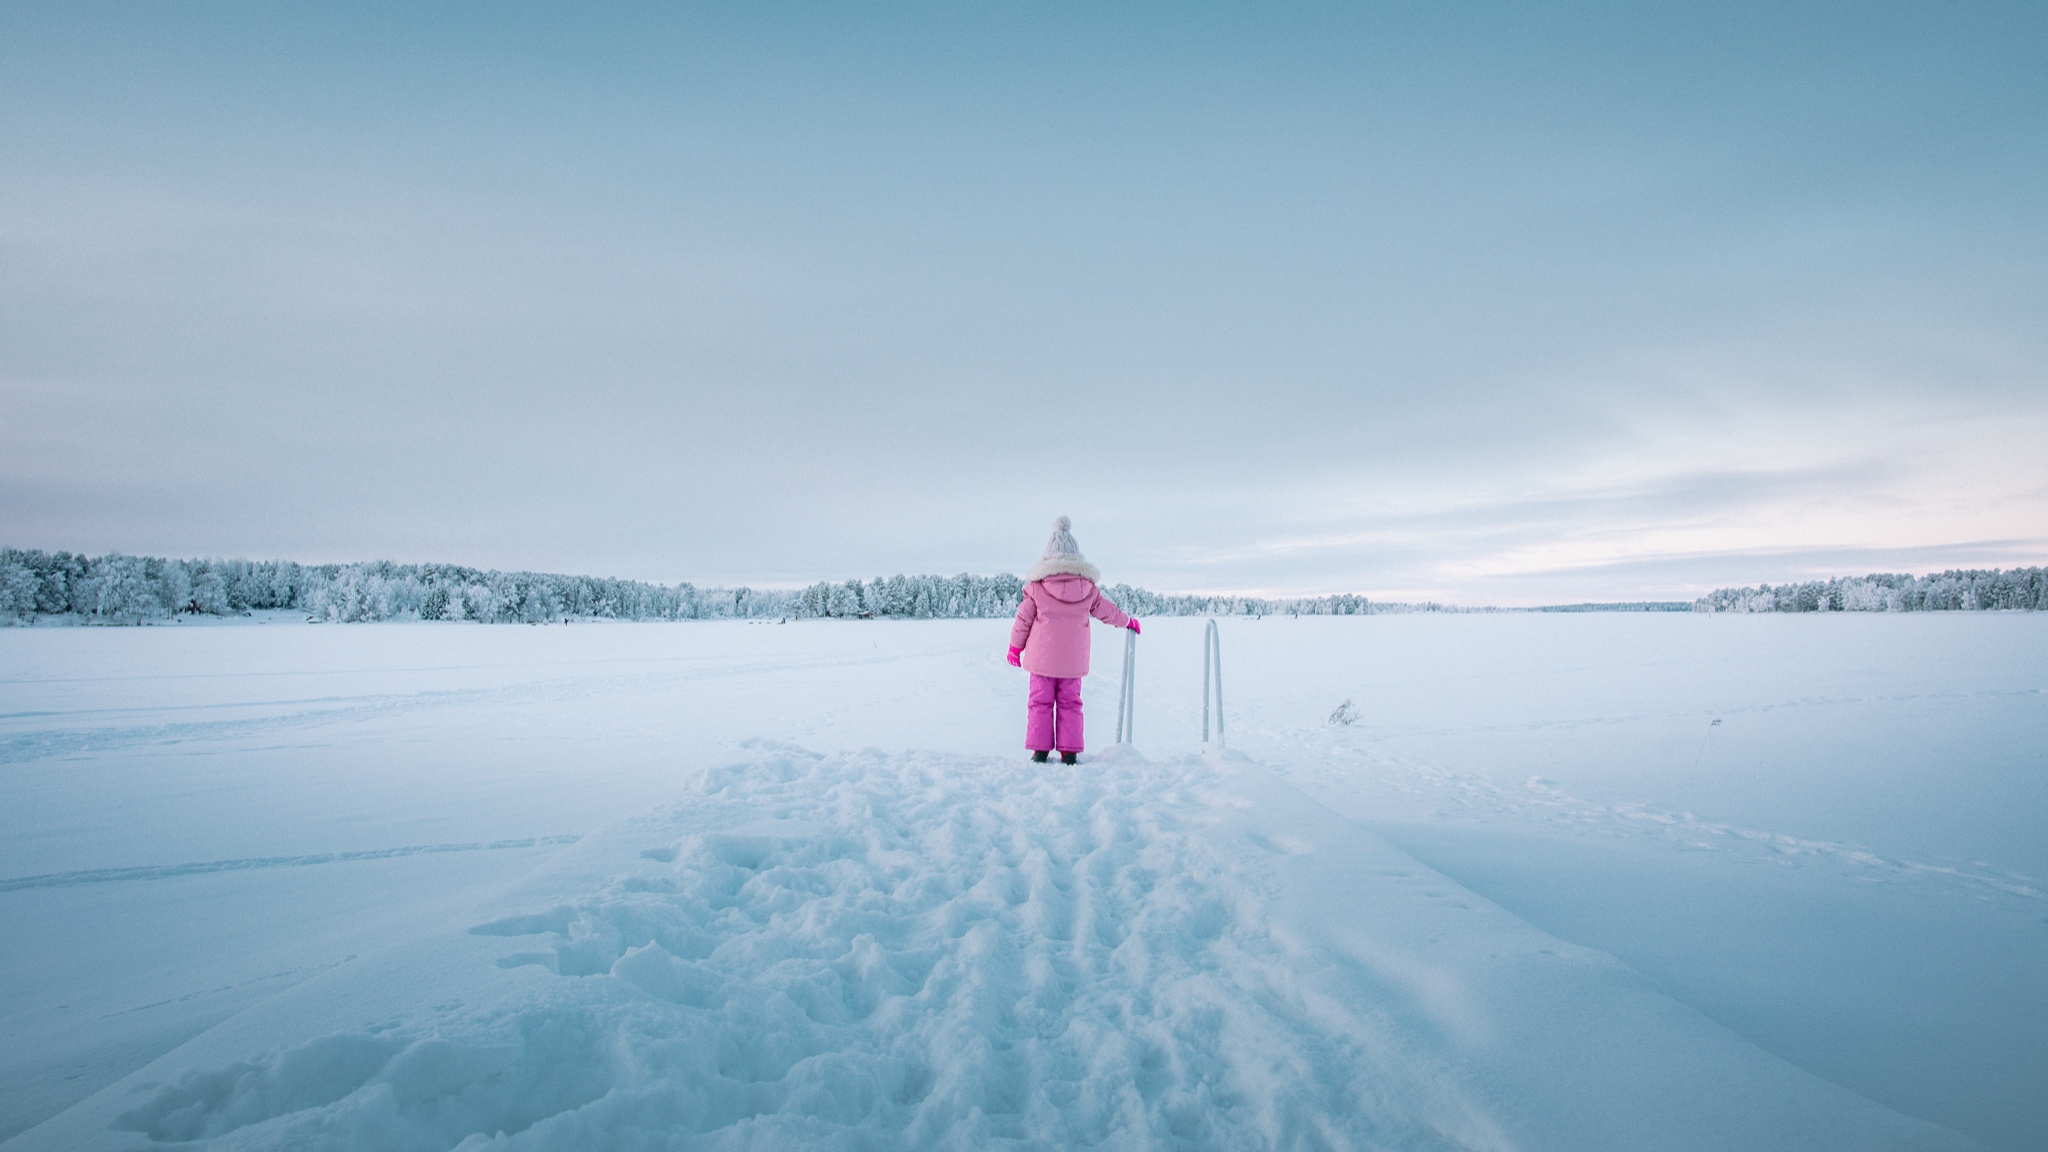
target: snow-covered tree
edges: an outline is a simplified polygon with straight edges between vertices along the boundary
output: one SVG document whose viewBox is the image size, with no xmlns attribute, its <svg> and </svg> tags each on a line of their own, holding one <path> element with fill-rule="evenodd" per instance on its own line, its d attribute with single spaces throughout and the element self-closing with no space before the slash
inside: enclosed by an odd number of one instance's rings
<svg viewBox="0 0 2048 1152">
<path fill-rule="evenodd" d="M 0 561 L 0 620 L 9 621 L 32 622 L 38 614 L 38 597 L 39 583 L 36 573 L 25 565 L 12 560 Z"/>
</svg>

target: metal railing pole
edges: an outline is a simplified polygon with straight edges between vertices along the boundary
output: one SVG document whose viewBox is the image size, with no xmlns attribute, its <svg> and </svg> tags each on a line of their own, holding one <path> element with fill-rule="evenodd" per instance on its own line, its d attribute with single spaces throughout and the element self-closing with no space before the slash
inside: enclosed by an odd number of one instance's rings
<svg viewBox="0 0 2048 1152">
<path fill-rule="evenodd" d="M 1136 633 L 1127 631 L 1120 693 L 1116 744 L 1129 744 L 1133 742 L 1134 716 L 1134 674 Z"/>
<path fill-rule="evenodd" d="M 1210 638 L 1214 631 L 1214 622 L 1212 618 L 1208 623 L 1204 638 L 1203 712 L 1202 742 L 1206 747 L 1210 738 L 1210 683 L 1212 674 L 1211 663 L 1211 649 Z"/>
<path fill-rule="evenodd" d="M 1225 747 L 1220 647 L 1220 637 L 1216 621 L 1212 618 L 1207 621 L 1204 640 L 1203 727 L 1203 742 L 1206 746 L 1210 741 L 1211 688 L 1212 678 L 1215 713 L 1215 741 L 1217 748 Z"/>
</svg>

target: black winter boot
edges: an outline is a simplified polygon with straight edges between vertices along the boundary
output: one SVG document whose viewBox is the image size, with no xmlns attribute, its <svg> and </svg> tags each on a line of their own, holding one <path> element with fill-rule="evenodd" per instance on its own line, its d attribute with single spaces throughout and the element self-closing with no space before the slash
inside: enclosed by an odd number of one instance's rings
<svg viewBox="0 0 2048 1152">
<path fill-rule="evenodd" d="M 1063 764 L 1068 765 L 1075 765 L 1078 761 L 1078 753 L 1067 751 L 1061 754 Z"/>
<path fill-rule="evenodd" d="M 1034 750 L 1031 754 L 1031 759 L 1035 762 L 1042 763 L 1047 762 L 1049 754 L 1048 750 Z"/>
</svg>

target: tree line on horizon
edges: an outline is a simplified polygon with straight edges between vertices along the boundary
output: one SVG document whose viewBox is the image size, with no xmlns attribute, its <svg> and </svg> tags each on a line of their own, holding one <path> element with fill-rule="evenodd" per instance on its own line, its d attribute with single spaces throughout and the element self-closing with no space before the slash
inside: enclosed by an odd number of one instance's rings
<svg viewBox="0 0 2048 1152">
<path fill-rule="evenodd" d="M 1950 570 L 1918 577 L 1905 574 L 1877 574 L 1798 583 L 1718 590 L 1696 601 L 1695 611 L 1737 613 L 1855 611 L 1867 612 L 2048 610 L 2048 567 L 2028 567 L 1999 570 Z"/>
<path fill-rule="evenodd" d="M 818 583 L 802 589 L 699 588 L 686 582 L 671 586 L 619 579 L 383 561 L 314 565 L 285 561 L 175 559 L 0 548 L 0 620 L 19 623 L 50 615 L 101 624 L 138 624 L 184 614 L 225 617 L 278 608 L 304 612 L 313 621 L 464 620 L 487 623 L 545 623 L 568 619 L 666 620 L 832 618 L 999 618 L 1014 614 L 1025 582 L 1015 575 L 906 576 Z M 1239 596 L 1164 595 L 1120 584 L 1104 591 L 1136 615 L 1362 614 L 1391 608 L 1351 595 L 1280 599 Z"/>
<path fill-rule="evenodd" d="M 569 619 L 661 620 L 855 618 L 1007 618 L 1015 611 L 1025 582 L 1016 575 L 905 576 L 817 583 L 800 590 L 674 586 L 608 578 L 476 569 L 452 564 L 399 564 L 387 561 L 310 565 L 287 561 L 172 559 L 109 554 L 101 556 L 0 548 L 0 622 L 27 623 L 41 617 L 66 617 L 91 624 L 138 624 L 184 614 L 225 617 L 278 608 L 302 612 L 311 620 L 329 622 L 404 620 L 545 623 Z M 1949 571 L 1921 577 L 1892 574 L 1716 591 L 1689 606 L 1697 612 L 2048 610 L 2048 568 Z M 1393 604 L 1351 594 L 1282 598 L 1159 593 L 1118 583 L 1103 591 L 1135 616 L 1353 615 L 1466 610 L 1431 604 Z M 1640 610 L 1684 605 L 1609 605 Z"/>
</svg>

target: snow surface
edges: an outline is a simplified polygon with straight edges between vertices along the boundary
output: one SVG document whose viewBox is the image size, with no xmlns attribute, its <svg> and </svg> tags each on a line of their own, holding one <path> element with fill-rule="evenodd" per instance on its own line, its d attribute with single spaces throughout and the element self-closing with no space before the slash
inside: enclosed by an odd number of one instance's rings
<svg viewBox="0 0 2048 1152">
<path fill-rule="evenodd" d="M 153 1147 L 198 1139 L 223 1148 L 1053 1147 L 1734 1148 L 2040 1147 L 2048 1069 L 2048 859 L 2048 617 L 1501 616 L 1224 620 L 1231 753 L 1199 754 L 1200 621 L 1149 622 L 1140 650 L 1136 749 L 1109 749 L 1120 642 L 1103 629 L 1091 684 L 1093 751 L 1078 767 L 1028 765 L 1017 752 L 1023 685 L 990 621 L 190 627 L 0 630 L 0 909 L 10 927 L 0 943 L 0 1134 L 8 1149 Z M 1326 722 L 1349 698 L 1357 723 Z"/>
</svg>

